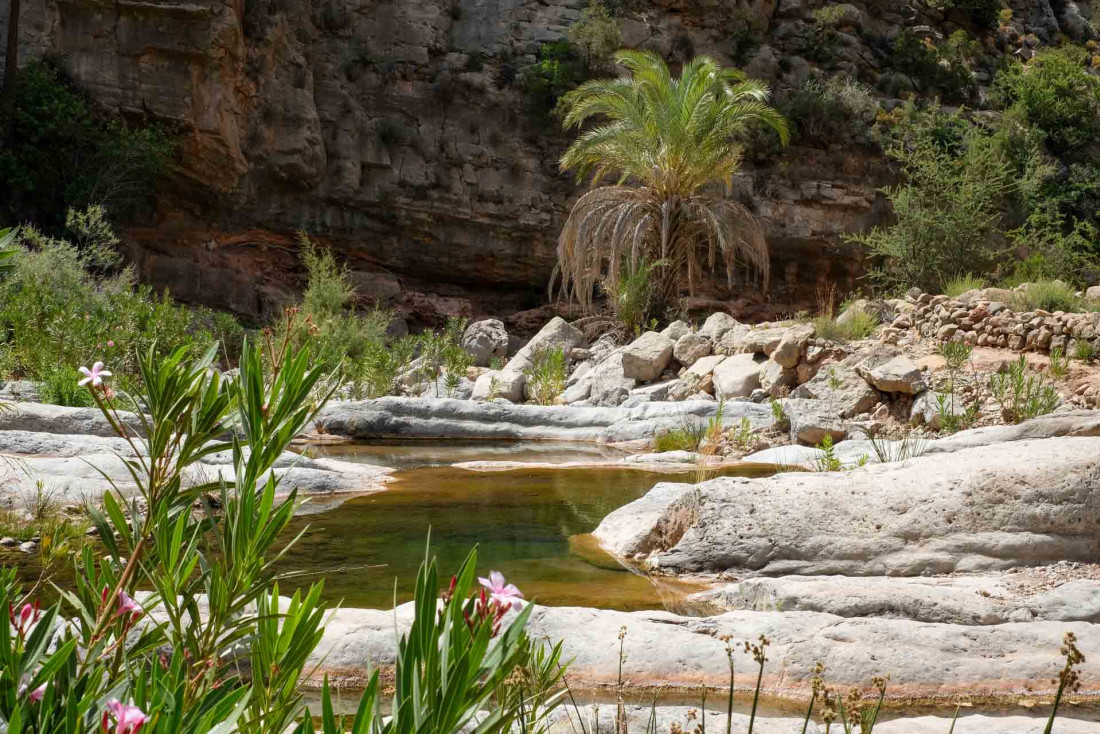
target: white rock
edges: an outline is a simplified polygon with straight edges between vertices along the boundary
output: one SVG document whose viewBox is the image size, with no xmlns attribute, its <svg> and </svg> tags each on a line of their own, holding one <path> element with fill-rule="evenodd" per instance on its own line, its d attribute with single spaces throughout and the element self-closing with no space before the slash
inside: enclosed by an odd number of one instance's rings
<svg viewBox="0 0 1100 734">
<path fill-rule="evenodd" d="M 497 398 L 501 398 L 514 402 L 522 402 L 524 398 L 524 389 L 526 382 L 526 375 L 506 369 L 501 370 L 490 370 L 479 376 L 474 384 L 471 399 L 481 401 Z"/>
<path fill-rule="evenodd" d="M 490 365 L 492 359 L 504 359 L 507 355 L 509 336 L 502 321 L 495 319 L 487 319 L 469 324 L 464 332 L 461 343 L 466 352 L 470 354 L 477 366 L 485 367 Z"/>
<path fill-rule="evenodd" d="M 724 333 L 730 329 L 740 325 L 738 321 L 728 314 L 723 312 L 717 312 L 710 315 L 699 330 L 699 334 L 709 339 L 713 342 L 719 341 Z"/>
<path fill-rule="evenodd" d="M 722 398 L 737 398 L 750 396 L 754 390 L 760 388 L 760 379 L 761 359 L 751 353 L 744 353 L 722 358 L 713 369 L 713 382 L 716 395 Z"/>
<path fill-rule="evenodd" d="M 650 331 L 643 334 L 622 350 L 623 376 L 642 382 L 648 382 L 655 379 L 663 373 L 671 361 L 674 345 L 670 339 L 657 332 Z"/>
<path fill-rule="evenodd" d="M 677 340 L 673 349 L 673 357 L 682 365 L 689 367 L 700 359 L 709 355 L 712 348 L 711 342 L 702 335 L 689 333 L 682 336 Z"/>
</svg>

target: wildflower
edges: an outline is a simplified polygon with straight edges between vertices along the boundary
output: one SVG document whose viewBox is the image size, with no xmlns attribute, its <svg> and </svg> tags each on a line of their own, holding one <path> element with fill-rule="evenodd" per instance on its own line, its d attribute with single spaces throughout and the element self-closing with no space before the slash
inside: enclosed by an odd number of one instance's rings
<svg viewBox="0 0 1100 734">
<path fill-rule="evenodd" d="M 43 682 L 43 684 L 31 691 L 29 695 L 29 700 L 32 702 L 39 702 L 43 698 L 46 688 L 47 684 Z"/>
<path fill-rule="evenodd" d="M 90 383 L 94 387 L 99 387 L 103 382 L 103 378 L 112 376 L 112 373 L 104 368 L 103 362 L 97 361 L 90 370 L 82 365 L 78 370 L 86 376 L 78 382 L 78 386 L 84 386 Z"/>
<path fill-rule="evenodd" d="M 506 609 L 510 607 L 518 608 L 523 595 L 515 585 L 506 583 L 504 575 L 497 571 L 492 571 L 488 579 L 479 577 L 480 584 L 489 591 L 492 601 Z"/>
<path fill-rule="evenodd" d="M 106 707 L 116 721 L 116 726 L 113 734 L 138 734 L 141 728 L 150 719 L 138 706 L 123 704 L 115 698 L 107 702 Z M 102 724 L 103 733 L 108 731 L 108 713 L 104 712 Z"/>
<path fill-rule="evenodd" d="M 107 346 L 110 347 L 114 347 L 115 345 L 114 341 L 112 340 L 108 340 L 107 342 Z"/>
<path fill-rule="evenodd" d="M 132 612 L 135 617 L 140 615 L 142 610 L 139 604 L 124 591 L 120 590 L 118 602 L 119 606 L 115 616 L 123 616 Z"/>
</svg>

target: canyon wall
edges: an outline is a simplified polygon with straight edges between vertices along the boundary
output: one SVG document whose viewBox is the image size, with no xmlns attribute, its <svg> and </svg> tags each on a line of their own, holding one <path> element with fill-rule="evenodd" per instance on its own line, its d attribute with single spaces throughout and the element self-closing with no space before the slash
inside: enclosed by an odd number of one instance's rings
<svg viewBox="0 0 1100 734">
<path fill-rule="evenodd" d="M 179 297 L 263 319 L 282 307 L 305 283 L 293 232 L 301 227 L 346 257 L 363 300 L 385 303 L 412 320 L 427 323 L 453 313 L 511 312 L 545 303 L 557 232 L 580 188 L 555 163 L 569 137 L 523 113 L 516 72 L 535 58 L 541 43 L 563 38 L 586 0 L 23 0 L 21 61 L 47 53 L 61 54 L 78 82 L 104 107 L 127 117 L 150 117 L 178 125 L 181 136 L 176 170 L 159 190 L 155 218 L 124 233 L 142 276 Z M 882 221 L 885 209 L 879 188 L 889 182 L 888 168 L 873 150 L 804 148 L 742 173 L 735 193 L 761 216 L 772 252 L 772 283 L 766 295 L 749 279 L 727 290 L 723 277 L 705 294 L 750 317 L 814 307 L 821 286 L 834 281 L 841 294 L 852 287 L 860 267 L 858 252 L 839 236 Z M 797 54 L 813 25 L 811 0 L 638 0 L 622 20 L 623 42 L 674 54 L 687 48 L 733 63 L 731 22 L 754 24 L 766 41 L 747 59 L 750 74 L 792 87 L 814 66 L 867 78 L 877 73 L 875 36 L 887 39 L 912 18 L 905 0 L 875 0 L 852 9 L 840 35 L 843 41 L 824 62 L 810 63 Z M 0 3 L 0 33 L 6 33 L 7 3 Z"/>
</svg>

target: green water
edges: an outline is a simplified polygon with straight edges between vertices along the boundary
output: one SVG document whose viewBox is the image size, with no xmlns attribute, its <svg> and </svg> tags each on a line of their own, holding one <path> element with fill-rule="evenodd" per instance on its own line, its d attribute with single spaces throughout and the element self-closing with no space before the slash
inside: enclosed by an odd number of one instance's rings
<svg viewBox="0 0 1100 734">
<path fill-rule="evenodd" d="M 479 546 L 478 571 L 498 570 L 540 604 L 593 606 L 626 610 L 671 608 L 683 611 L 682 596 L 693 588 L 683 583 L 652 580 L 629 570 L 601 551 L 589 536 L 606 514 L 643 495 L 659 481 L 686 481 L 690 478 L 616 469 L 545 469 L 479 473 L 438 465 L 399 471 L 386 491 L 349 500 L 334 509 L 297 518 L 294 531 L 309 525 L 309 530 L 282 565 L 282 571 L 303 572 L 300 585 L 323 577 L 328 598 L 353 607 L 388 607 L 396 602 L 408 601 L 430 529 L 432 551 L 441 559 L 441 573 L 451 573 L 473 545 Z M 366 447 L 362 453 L 376 459 L 377 447 Z M 583 455 L 559 457 L 566 461 L 591 458 Z M 340 459 L 354 458 L 346 449 L 340 452 Z"/>
</svg>

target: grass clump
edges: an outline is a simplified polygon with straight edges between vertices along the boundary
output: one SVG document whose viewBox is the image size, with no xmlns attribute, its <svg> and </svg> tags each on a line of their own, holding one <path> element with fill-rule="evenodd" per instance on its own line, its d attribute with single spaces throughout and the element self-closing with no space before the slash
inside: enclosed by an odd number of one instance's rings
<svg viewBox="0 0 1100 734">
<path fill-rule="evenodd" d="M 813 321 L 816 337 L 830 341 L 841 342 L 863 339 L 869 337 L 880 323 L 877 316 L 861 309 L 857 309 L 849 314 L 845 314 L 843 319 L 836 319 L 827 313 L 816 317 Z"/>
<path fill-rule="evenodd" d="M 981 289 L 987 287 L 987 281 L 983 278 L 967 273 L 953 278 L 946 283 L 943 289 L 943 294 L 951 298 L 955 298 L 962 294 L 972 290 Z"/>
<path fill-rule="evenodd" d="M 527 391 L 532 401 L 540 405 L 552 405 L 565 389 L 566 375 L 566 358 L 563 348 L 545 348 L 536 351 L 532 358 L 532 364 L 525 371 L 527 378 Z"/>
<path fill-rule="evenodd" d="M 1074 358 L 1080 361 L 1088 363 L 1094 361 L 1097 357 L 1097 350 L 1093 343 L 1084 339 L 1080 339 L 1076 341 L 1074 349 Z"/>
<path fill-rule="evenodd" d="M 1018 311 L 1029 311 L 1042 310 L 1052 312 L 1058 311 L 1069 312 L 1075 312 L 1083 310 L 1084 305 L 1082 299 L 1078 297 L 1072 287 L 1059 280 L 1049 280 L 1030 283 L 1023 289 L 1017 292 L 1014 297 L 1013 308 Z"/>
</svg>

